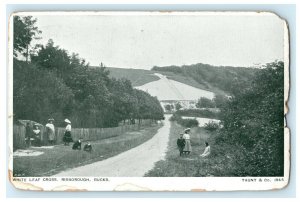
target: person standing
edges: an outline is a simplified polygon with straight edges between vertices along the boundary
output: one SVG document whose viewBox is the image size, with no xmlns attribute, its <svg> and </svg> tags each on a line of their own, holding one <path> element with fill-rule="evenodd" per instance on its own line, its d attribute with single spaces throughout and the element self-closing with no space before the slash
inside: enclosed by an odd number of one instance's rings
<svg viewBox="0 0 300 202">
<path fill-rule="evenodd" d="M 190 128 L 186 128 L 188 129 L 185 129 L 183 137 L 185 141 L 185 146 L 183 150 L 184 155 L 185 154 L 189 154 L 188 155 L 191 153 L 192 149 L 191 145 L 189 131 L 190 133 Z"/>
<path fill-rule="evenodd" d="M 33 141 L 34 146 L 40 147 L 41 145 L 41 132 L 38 126 L 38 124 L 34 124 L 34 130 L 33 128 L 34 138 L 34 143 Z"/>
<path fill-rule="evenodd" d="M 69 145 L 70 142 L 74 142 L 73 141 L 71 133 L 71 121 L 67 119 L 66 119 L 63 121 L 67 124 L 66 126 L 65 133 L 63 139 L 64 145 Z"/>
<path fill-rule="evenodd" d="M 48 142 L 51 144 L 49 145 L 54 145 L 55 137 L 55 128 L 53 123 L 54 119 L 53 118 L 49 118 L 51 119 L 48 119 L 48 123 L 46 125 L 46 129 L 48 140 Z"/>
<path fill-rule="evenodd" d="M 180 156 L 182 156 L 184 147 L 185 147 L 185 139 L 183 138 L 183 134 L 180 134 L 180 136 L 177 140 L 177 144 L 180 154 Z"/>
</svg>

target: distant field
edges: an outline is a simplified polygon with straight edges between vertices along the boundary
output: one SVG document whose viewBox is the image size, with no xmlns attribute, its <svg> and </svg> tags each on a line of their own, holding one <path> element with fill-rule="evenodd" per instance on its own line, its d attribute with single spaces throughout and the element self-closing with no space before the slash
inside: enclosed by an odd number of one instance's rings
<svg viewBox="0 0 300 202">
<path fill-rule="evenodd" d="M 159 73 L 164 75 L 167 76 L 168 79 L 171 79 L 188 85 L 205 90 L 210 90 L 207 86 L 200 84 L 193 79 L 182 75 L 171 72 L 157 71 L 152 71 L 155 73 Z"/>
<path fill-rule="evenodd" d="M 125 78 L 131 81 L 131 82 L 134 87 L 136 86 L 140 86 L 153 81 L 159 80 L 159 77 L 155 76 L 152 71 L 139 69 L 131 69 L 113 68 L 107 68 L 110 72 L 110 76 L 116 78 L 120 79 L 121 78 Z"/>
<path fill-rule="evenodd" d="M 205 84 L 201 84 L 194 80 L 193 78 L 189 77 L 179 74 L 173 73 L 175 72 L 157 71 L 153 71 L 153 72 L 162 74 L 166 76 L 167 76 L 168 79 L 171 79 L 188 85 L 201 89 L 213 92 L 219 94 L 225 95 L 226 93 L 223 91 L 219 89 L 204 81 L 202 82 Z"/>
<path fill-rule="evenodd" d="M 107 68 L 110 72 L 110 77 L 113 77 L 118 79 L 125 78 L 131 81 L 131 82 L 134 87 L 141 86 L 147 83 L 154 81 L 159 80 L 159 77 L 155 76 L 154 73 L 159 73 L 165 75 L 169 79 L 171 79 L 191 86 L 197 88 L 210 91 L 216 93 L 221 94 L 225 94 L 225 92 L 204 81 L 201 84 L 194 80 L 193 78 L 172 72 L 164 71 L 155 71 L 139 69 L 127 69 L 123 68 L 107 67 Z"/>
</svg>

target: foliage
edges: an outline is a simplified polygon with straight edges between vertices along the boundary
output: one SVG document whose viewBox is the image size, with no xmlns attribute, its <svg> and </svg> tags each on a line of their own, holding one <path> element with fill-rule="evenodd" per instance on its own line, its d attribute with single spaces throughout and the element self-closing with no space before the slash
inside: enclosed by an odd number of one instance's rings
<svg viewBox="0 0 300 202">
<path fill-rule="evenodd" d="M 175 112 L 176 115 L 185 116 L 197 117 L 210 118 L 218 119 L 219 117 L 219 113 L 215 111 L 213 111 L 209 109 L 185 109 L 183 110 L 179 110 Z"/>
<path fill-rule="evenodd" d="M 207 130 L 211 131 L 215 131 L 215 130 L 219 129 L 219 124 L 215 122 L 209 121 L 209 122 L 205 124 L 204 128 Z"/>
<path fill-rule="evenodd" d="M 176 111 L 180 110 L 182 107 L 182 106 L 178 101 L 175 105 L 175 107 Z"/>
<path fill-rule="evenodd" d="M 207 64 L 198 63 L 198 64 L 178 66 L 170 66 L 158 67 L 156 66 L 152 68 L 153 71 L 170 72 L 187 77 L 188 78 L 197 81 L 201 85 L 203 89 L 214 89 L 216 88 L 231 94 L 241 88 L 247 87 L 254 77 L 254 76 L 258 69 L 254 68 L 235 67 L 225 66 L 227 67 L 219 66 L 214 66 Z M 239 89 L 235 89 L 236 85 L 239 85 Z"/>
<path fill-rule="evenodd" d="M 107 67 L 107 69 L 110 72 L 109 77 L 119 79 L 125 78 L 131 81 L 132 85 L 135 86 L 140 86 L 153 81 L 159 80 L 159 77 L 155 75 L 151 71 L 142 69 L 130 69 L 111 67 Z M 98 67 L 93 67 L 96 68 Z"/>
<path fill-rule="evenodd" d="M 31 55 L 31 63 L 26 63 L 15 58 L 14 62 L 14 110 L 15 118 L 20 119 L 30 119 L 44 124 L 49 117 L 53 117 L 56 121 L 55 125 L 59 125 L 63 123 L 64 118 L 69 118 L 75 127 L 116 127 L 121 121 L 131 120 L 127 122 L 133 124 L 137 118 L 140 124 L 142 119 L 163 120 L 163 111 L 157 98 L 151 96 L 147 93 L 133 88 L 129 80 L 111 78 L 107 69 L 102 63 L 99 67 L 90 68 L 87 62 L 74 53 L 70 55 L 66 50 L 54 45 L 54 41 L 50 39 L 46 45 L 41 45 L 39 50 L 36 53 Z M 32 30 L 39 30 L 35 26 Z M 13 44 L 17 47 L 22 46 Z M 33 20 L 33 24 L 37 21 Z M 20 49 L 16 48 L 17 52 Z"/>
<path fill-rule="evenodd" d="M 180 115 L 174 114 L 170 117 L 170 121 L 175 121 L 179 124 L 183 126 L 188 128 L 197 127 L 199 124 L 197 120 L 195 119 L 183 119 Z"/>
<path fill-rule="evenodd" d="M 14 60 L 13 101 L 13 105 L 14 117 L 17 119 L 25 119 L 32 120 L 45 123 L 49 117 L 54 117 L 59 120 L 62 120 L 66 115 L 64 110 L 71 106 L 74 98 L 73 94 L 70 88 L 66 86 L 63 80 L 57 77 L 51 72 L 39 69 L 35 66 L 18 60 Z"/>
<path fill-rule="evenodd" d="M 164 105 L 166 111 L 170 112 L 171 111 L 175 108 L 174 107 L 172 104 L 168 104 Z"/>
<path fill-rule="evenodd" d="M 224 143 L 232 145 L 240 150 L 229 151 L 233 154 L 239 153 L 240 154 L 235 160 L 238 165 L 235 171 L 236 175 L 243 176 L 282 176 L 284 169 L 284 110 L 283 106 L 284 102 L 284 66 L 283 62 L 275 62 L 266 65 L 262 70 L 258 72 L 250 87 L 236 92 L 233 97 L 221 111 L 222 119 L 224 123 L 224 127 L 218 139 L 218 143 Z"/>
<path fill-rule="evenodd" d="M 14 42 L 13 45 L 13 51 L 14 57 L 17 57 L 19 53 L 26 57 L 26 61 L 28 60 L 29 52 L 29 47 L 33 39 L 38 39 L 37 35 L 41 33 L 41 32 L 36 25 L 37 20 L 32 18 L 32 16 L 28 16 L 22 17 L 18 16 L 14 16 L 13 23 L 14 28 L 13 37 Z"/>
<path fill-rule="evenodd" d="M 223 108 L 226 104 L 229 99 L 228 97 L 220 94 L 216 94 L 213 99 L 214 104 L 216 108 Z"/>
<path fill-rule="evenodd" d="M 198 162 L 183 173 L 182 169 L 174 169 L 172 174 L 168 173 L 170 175 L 191 176 L 205 176 L 209 175 L 218 176 L 283 176 L 284 172 L 284 74 L 284 66 L 283 62 L 273 62 L 256 72 L 254 77 L 247 87 L 241 89 L 236 82 L 236 90 L 230 99 L 219 99 L 222 101 L 220 107 L 221 111 L 219 114 L 223 127 L 222 129 L 210 131 L 216 135 L 209 140 L 213 148 L 210 161 L 204 162 Z M 177 165 L 178 157 L 171 159 L 167 159 L 158 166 L 176 166 L 180 167 L 180 162 Z M 195 111 L 183 112 L 180 110 L 171 117 L 172 121 L 180 119 L 180 115 L 192 114 L 195 116 Z M 197 164 L 199 166 L 199 173 L 195 172 Z M 209 124 L 208 127 L 213 129 L 212 125 Z M 158 174 L 164 176 L 164 172 Z"/>
<path fill-rule="evenodd" d="M 215 107 L 215 103 L 213 102 L 214 101 L 205 97 L 201 97 L 196 104 L 196 107 L 201 108 L 211 108 Z"/>
</svg>

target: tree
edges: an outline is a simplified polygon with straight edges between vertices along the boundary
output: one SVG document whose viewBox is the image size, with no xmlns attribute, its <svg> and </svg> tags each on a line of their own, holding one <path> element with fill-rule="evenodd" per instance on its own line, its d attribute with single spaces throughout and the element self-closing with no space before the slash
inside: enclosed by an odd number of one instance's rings
<svg viewBox="0 0 300 202">
<path fill-rule="evenodd" d="M 182 107 L 180 103 L 178 102 L 175 104 L 175 108 L 177 111 L 181 109 Z"/>
<path fill-rule="evenodd" d="M 43 69 L 39 69 L 32 64 L 28 64 L 23 61 L 14 60 L 14 74 L 13 97 L 14 117 L 17 119 L 27 119 L 37 121 L 35 122 L 45 123 L 49 117 L 53 117 L 57 120 L 61 120 L 66 116 L 64 115 L 69 115 L 67 108 L 73 106 L 73 94 L 70 88 L 66 86 L 62 79 L 58 78 L 52 73 Z"/>
<path fill-rule="evenodd" d="M 50 39 L 46 45 L 41 45 L 35 54 L 31 55 L 31 59 L 30 63 L 20 61 L 15 57 L 14 64 L 14 107 L 15 117 L 21 119 L 30 119 L 39 122 L 43 122 L 51 116 L 55 119 L 61 120 L 65 117 L 70 118 L 75 127 L 116 127 L 121 121 L 133 123 L 135 119 L 146 119 L 159 120 L 163 119 L 163 111 L 158 100 L 147 93 L 133 88 L 130 81 L 125 79 L 115 79 L 109 77 L 109 72 L 102 62 L 98 68 L 90 68 L 88 63 L 77 54 L 74 53 L 70 55 L 66 50 L 54 45 L 54 41 Z M 29 17 L 25 17 L 23 22 L 21 18 L 16 18 L 16 27 L 22 29 L 31 29 L 30 36 L 35 36 L 34 32 L 39 29 L 33 25 L 37 22 Z M 23 51 L 25 47 L 29 46 L 30 40 L 26 43 L 18 37 L 19 43 L 15 44 L 15 51 Z M 23 71 L 22 67 L 26 67 Z M 28 49 L 26 54 L 28 55 Z"/>
<path fill-rule="evenodd" d="M 41 32 L 36 25 L 37 19 L 33 19 L 33 17 L 31 16 L 19 17 L 21 16 L 14 16 L 13 21 L 14 26 L 13 39 L 14 39 L 13 44 L 13 51 L 14 57 L 17 57 L 19 53 L 20 54 L 24 56 L 26 58 L 26 62 L 28 62 L 30 45 L 33 39 L 41 39 L 36 36 L 41 33 Z"/>
<path fill-rule="evenodd" d="M 77 65 L 80 66 L 80 60 L 76 54 L 72 55 L 71 59 L 66 50 L 59 48 L 59 46 L 54 46 L 54 43 L 52 39 L 49 39 L 46 45 L 47 46 L 41 46 L 41 48 L 37 53 L 37 55 L 33 55 L 31 56 L 31 60 L 35 63 L 41 68 L 43 68 L 56 72 L 58 76 L 63 77 L 65 77 L 71 67 L 73 67 Z M 70 64 L 72 64 L 71 62 L 77 63 L 72 65 Z"/>
<path fill-rule="evenodd" d="M 171 105 L 169 104 L 167 104 L 164 106 L 166 111 L 171 111 Z"/>
<path fill-rule="evenodd" d="M 225 96 L 220 94 L 216 94 L 213 99 L 213 101 L 215 105 L 217 108 L 221 108 L 224 107 L 224 106 L 228 100 L 229 99 Z"/>
<path fill-rule="evenodd" d="M 239 150 L 235 149 L 232 154 L 235 158 L 238 165 L 234 173 L 243 176 L 283 176 L 284 166 L 284 62 L 275 62 L 267 64 L 264 68 L 257 72 L 249 87 L 239 91 L 236 91 L 232 98 L 226 103 L 226 107 L 221 108 L 221 118 L 224 124 L 224 127 L 218 140 L 234 146 L 234 148 L 239 148 Z M 234 155 L 238 153 L 241 155 Z"/>
<path fill-rule="evenodd" d="M 215 107 L 215 105 L 213 101 L 213 100 L 203 97 L 201 97 L 196 104 L 196 107 L 201 108 L 211 108 Z"/>
</svg>

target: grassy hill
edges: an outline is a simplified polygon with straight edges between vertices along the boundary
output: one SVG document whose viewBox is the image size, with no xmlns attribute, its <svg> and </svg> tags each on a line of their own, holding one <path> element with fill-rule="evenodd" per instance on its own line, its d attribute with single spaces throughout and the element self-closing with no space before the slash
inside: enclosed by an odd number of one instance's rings
<svg viewBox="0 0 300 202">
<path fill-rule="evenodd" d="M 234 84 L 241 83 L 241 87 L 252 79 L 256 71 L 259 71 L 259 69 L 254 68 L 214 66 L 206 64 L 199 63 L 193 65 L 175 66 L 153 67 L 152 70 L 134 69 L 129 69 L 109 67 L 107 68 L 110 72 L 110 76 L 118 79 L 123 78 L 130 80 L 133 86 L 140 86 L 150 82 L 155 81 L 160 78 L 152 74 L 156 73 L 164 74 L 167 78 L 195 87 L 201 89 L 210 91 L 219 94 L 227 94 L 234 90 Z"/>
<path fill-rule="evenodd" d="M 106 68 L 110 71 L 110 76 L 113 77 L 120 79 L 121 78 L 125 78 L 131 81 L 132 85 L 135 86 L 140 86 L 153 81 L 159 80 L 159 77 L 155 76 L 152 71 L 140 69 L 132 69 L 116 68 L 108 67 L 110 68 Z"/>
<path fill-rule="evenodd" d="M 198 63 L 198 64 L 179 66 L 170 66 L 158 67 L 156 66 L 152 68 L 152 71 L 160 72 L 164 74 L 168 73 L 168 78 L 179 81 L 182 79 L 186 79 L 190 82 L 196 82 L 202 89 L 209 90 L 216 93 L 230 93 L 235 91 L 237 87 L 242 88 L 247 87 L 250 83 L 255 75 L 256 72 L 260 70 L 256 68 L 234 67 L 228 66 L 214 66 L 207 64 Z"/>
</svg>

